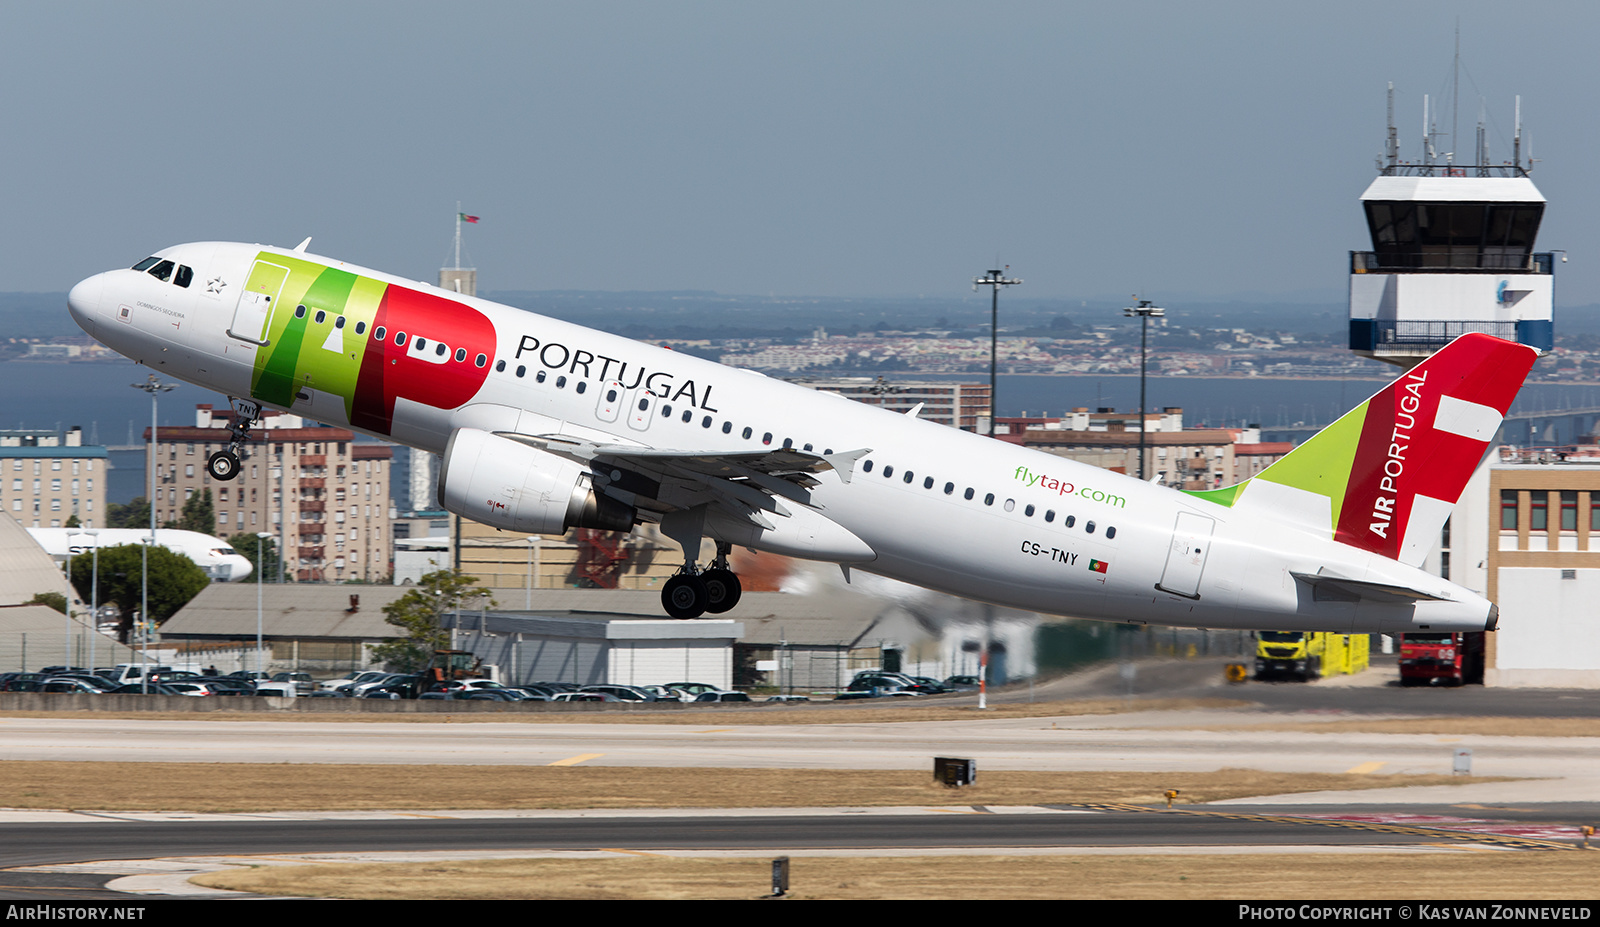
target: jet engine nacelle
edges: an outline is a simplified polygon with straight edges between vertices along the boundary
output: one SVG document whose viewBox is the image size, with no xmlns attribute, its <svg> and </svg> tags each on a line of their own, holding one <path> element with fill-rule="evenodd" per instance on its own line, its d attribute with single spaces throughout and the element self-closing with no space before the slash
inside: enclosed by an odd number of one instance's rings
<svg viewBox="0 0 1600 927">
<path fill-rule="evenodd" d="M 530 446 L 477 429 L 464 428 L 453 431 L 442 460 L 438 491 L 443 508 L 453 513 L 494 527 L 530 534 L 561 535 L 574 526 L 626 532 L 634 526 L 634 508 L 594 490 L 590 473 L 578 464 Z"/>
</svg>

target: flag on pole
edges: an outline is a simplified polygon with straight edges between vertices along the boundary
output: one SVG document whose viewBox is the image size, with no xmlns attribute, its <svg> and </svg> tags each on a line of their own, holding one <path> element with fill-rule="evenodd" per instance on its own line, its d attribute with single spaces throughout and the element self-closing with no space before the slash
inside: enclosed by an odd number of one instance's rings
<svg viewBox="0 0 1600 927">
<path fill-rule="evenodd" d="M 464 213 L 458 213 L 460 220 L 470 223 L 475 224 L 480 221 L 480 217 L 466 214 Z"/>
</svg>

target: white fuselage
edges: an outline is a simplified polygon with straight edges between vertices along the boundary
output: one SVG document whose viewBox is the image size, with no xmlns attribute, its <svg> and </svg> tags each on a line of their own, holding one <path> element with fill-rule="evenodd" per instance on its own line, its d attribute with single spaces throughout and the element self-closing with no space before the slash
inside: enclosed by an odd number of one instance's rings
<svg viewBox="0 0 1600 927">
<path fill-rule="evenodd" d="M 156 371 L 236 397 L 251 397 L 260 346 L 231 333 L 243 280 L 264 253 L 315 262 L 466 305 L 492 322 L 493 342 L 482 384 L 466 402 L 443 409 L 399 395 L 387 433 L 350 422 L 346 395 L 307 375 L 291 402 L 266 404 L 440 454 L 457 428 L 527 435 L 564 435 L 597 443 L 710 454 L 791 447 L 820 454 L 865 449 L 846 481 L 837 473 L 822 473 L 810 495 L 814 510 L 866 543 L 872 557 L 821 556 L 850 566 L 965 597 L 1048 614 L 1191 627 L 1339 631 L 1484 630 L 1491 608 L 1481 596 L 1403 564 L 1169 488 L 646 344 L 324 258 L 258 245 L 206 243 L 177 246 L 158 253 L 195 270 L 186 289 L 133 270 L 111 271 L 81 282 L 71 293 L 72 314 L 95 338 Z M 1293 576 L 1323 570 L 1372 583 L 1426 590 L 1438 599 L 1383 600 L 1321 595 Z M 422 320 L 409 335 L 438 339 Z"/>
<path fill-rule="evenodd" d="M 235 581 L 248 577 L 253 570 L 250 560 L 236 553 L 225 540 L 197 532 L 174 529 L 162 529 L 156 532 L 157 544 L 194 561 L 212 580 Z M 96 529 L 92 535 L 80 529 L 64 528 L 28 528 L 30 535 L 59 563 L 69 557 L 93 556 L 96 547 L 107 548 L 120 545 L 145 543 L 152 534 L 148 529 Z"/>
</svg>

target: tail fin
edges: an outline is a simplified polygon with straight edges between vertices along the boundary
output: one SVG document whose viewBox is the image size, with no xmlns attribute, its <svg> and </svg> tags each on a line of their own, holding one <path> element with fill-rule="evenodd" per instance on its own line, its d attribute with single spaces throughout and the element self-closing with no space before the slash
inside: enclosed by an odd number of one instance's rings
<svg viewBox="0 0 1600 927">
<path fill-rule="evenodd" d="M 1251 509 L 1371 552 L 1416 566 L 1421 563 L 1481 459 L 1538 354 L 1535 349 L 1476 332 L 1462 335 L 1244 484 L 1195 494 L 1224 505 Z"/>
</svg>

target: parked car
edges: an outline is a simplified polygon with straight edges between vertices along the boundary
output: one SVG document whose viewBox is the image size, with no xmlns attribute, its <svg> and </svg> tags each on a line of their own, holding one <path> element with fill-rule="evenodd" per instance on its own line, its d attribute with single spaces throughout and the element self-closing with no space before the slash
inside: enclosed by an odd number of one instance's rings
<svg viewBox="0 0 1600 927">
<path fill-rule="evenodd" d="M 302 672 L 279 672 L 272 676 L 272 682 L 281 683 L 290 683 L 294 685 L 300 694 L 307 694 L 317 688 L 316 684 L 310 674 Z"/>
<path fill-rule="evenodd" d="M 300 695 L 299 689 L 293 682 L 283 681 L 269 681 L 256 684 L 254 696 L 271 697 L 296 697 Z"/>
<path fill-rule="evenodd" d="M 600 692 L 612 695 L 617 701 L 648 702 L 661 701 L 670 699 L 657 696 L 638 687 L 614 684 L 598 684 L 581 687 L 580 692 Z"/>
<path fill-rule="evenodd" d="M 878 687 L 869 687 L 864 689 L 854 690 L 848 690 L 835 696 L 833 700 L 852 700 L 891 697 L 920 697 L 922 693 L 906 689 L 889 689 Z"/>
<path fill-rule="evenodd" d="M 665 688 L 681 690 L 694 698 L 705 692 L 723 691 L 720 687 L 708 684 L 691 682 L 674 682 L 665 684 Z"/>
<path fill-rule="evenodd" d="M 139 682 L 123 684 L 111 690 L 108 694 L 141 694 L 164 695 L 179 695 L 182 694 L 160 683 L 145 683 Z"/>
<path fill-rule="evenodd" d="M 58 676 L 45 678 L 39 685 L 37 691 L 43 692 L 69 694 L 102 694 L 109 690 L 91 684 L 79 678 Z"/>
<path fill-rule="evenodd" d="M 196 697 L 209 697 L 218 695 L 218 688 L 207 682 L 198 682 L 186 680 L 174 682 L 164 682 L 160 684 L 175 694 Z"/>
<path fill-rule="evenodd" d="M 694 702 L 751 702 L 750 698 L 747 693 L 725 690 L 702 692 L 694 698 Z"/>
</svg>

